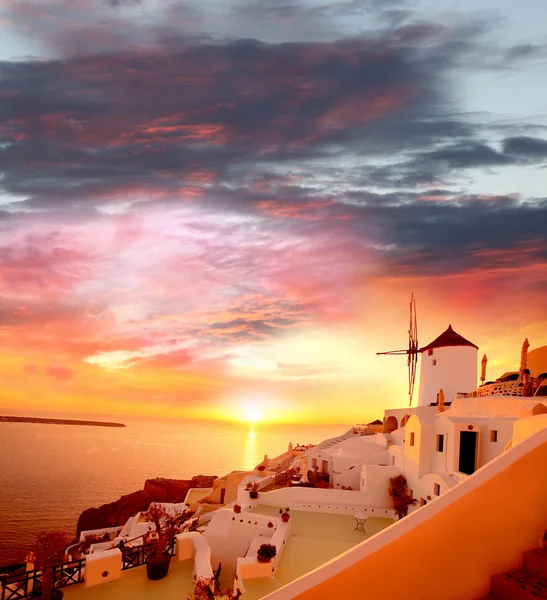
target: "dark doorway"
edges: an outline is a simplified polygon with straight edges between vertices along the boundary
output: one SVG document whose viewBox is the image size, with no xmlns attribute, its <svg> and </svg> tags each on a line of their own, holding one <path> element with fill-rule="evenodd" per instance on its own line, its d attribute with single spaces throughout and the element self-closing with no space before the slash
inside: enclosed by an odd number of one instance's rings
<svg viewBox="0 0 547 600">
<path fill-rule="evenodd" d="M 461 431 L 460 436 L 459 471 L 470 475 L 474 473 L 475 469 L 476 456 L 477 436 L 477 432 Z"/>
</svg>

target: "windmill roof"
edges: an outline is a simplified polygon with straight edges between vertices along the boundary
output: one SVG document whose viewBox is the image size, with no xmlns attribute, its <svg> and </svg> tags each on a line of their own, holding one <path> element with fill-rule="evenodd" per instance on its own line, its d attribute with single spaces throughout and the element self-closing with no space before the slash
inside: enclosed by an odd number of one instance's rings
<svg viewBox="0 0 547 600">
<path fill-rule="evenodd" d="M 477 346 L 453 330 L 450 324 L 447 330 L 426 346 L 423 347 L 418 351 L 422 352 L 426 350 L 443 347 L 462 346 L 469 346 L 478 349 L 478 346 Z"/>
</svg>

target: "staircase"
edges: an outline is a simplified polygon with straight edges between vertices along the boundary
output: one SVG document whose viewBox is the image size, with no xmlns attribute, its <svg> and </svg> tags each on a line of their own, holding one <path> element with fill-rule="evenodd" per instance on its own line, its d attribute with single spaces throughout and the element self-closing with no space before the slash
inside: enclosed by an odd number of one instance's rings
<svg viewBox="0 0 547 600">
<path fill-rule="evenodd" d="M 547 599 L 547 548 L 537 548 L 524 553 L 524 566 L 522 569 L 492 576 L 490 593 L 480 600 L 532 600 Z"/>
</svg>

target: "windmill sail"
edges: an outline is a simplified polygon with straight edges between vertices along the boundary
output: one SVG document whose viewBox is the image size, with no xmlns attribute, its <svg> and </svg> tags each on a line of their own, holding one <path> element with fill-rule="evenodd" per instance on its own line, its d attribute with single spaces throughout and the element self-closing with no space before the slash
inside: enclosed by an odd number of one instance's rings
<svg viewBox="0 0 547 600">
<path fill-rule="evenodd" d="M 412 405 L 412 401 L 414 390 L 417 367 L 418 352 L 419 352 L 417 325 L 417 315 L 415 298 L 412 293 L 410 301 L 410 310 L 408 336 L 409 336 L 408 349 L 404 350 L 397 350 L 375 353 L 378 355 L 407 355 L 408 359 L 407 363 L 408 369 L 408 378 L 409 386 L 408 390 L 409 396 L 409 405 Z"/>
</svg>

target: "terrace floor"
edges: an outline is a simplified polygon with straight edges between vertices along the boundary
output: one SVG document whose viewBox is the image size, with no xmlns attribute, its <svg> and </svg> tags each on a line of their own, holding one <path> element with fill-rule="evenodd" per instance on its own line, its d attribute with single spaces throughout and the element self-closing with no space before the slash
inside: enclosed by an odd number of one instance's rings
<svg viewBox="0 0 547 600">
<path fill-rule="evenodd" d="M 242 600 L 258 600 L 347 551 L 361 542 L 382 530 L 392 523 L 391 519 L 372 517 L 366 521 L 366 533 L 354 530 L 356 522 L 354 516 L 291 510 L 291 527 L 287 543 L 274 579 L 265 578 L 245 580 L 246 593 L 242 596 Z M 168 577 L 158 581 L 147 580 L 145 566 L 123 571 L 122 579 L 88 588 L 81 584 L 63 588 L 66 600 L 185 600 L 193 590 L 192 572 L 193 568 L 193 559 L 179 562 L 172 558 Z M 279 508 L 259 504 L 253 512 L 270 516 L 279 517 Z M 223 572 L 220 579 L 222 589 L 232 586 L 231 573 Z"/>
<path fill-rule="evenodd" d="M 343 553 L 382 530 L 392 523 L 391 519 L 371 517 L 366 521 L 365 532 L 355 531 L 356 520 L 352 515 L 343 515 L 303 511 L 291 511 L 291 528 L 281 560 L 274 579 L 264 578 L 244 580 L 246 592 L 241 600 L 258 600 Z M 253 512 L 273 516 L 279 516 L 278 508 L 259 504 Z"/>
<path fill-rule="evenodd" d="M 63 588 L 65 600 L 185 600 L 193 590 L 194 585 L 192 577 L 193 565 L 193 560 L 178 562 L 173 558 L 171 562 L 168 577 L 158 581 L 151 581 L 147 579 L 145 566 L 139 567 L 122 572 L 122 579 L 86 588 L 85 583 Z"/>
</svg>

